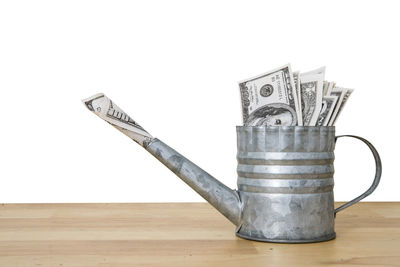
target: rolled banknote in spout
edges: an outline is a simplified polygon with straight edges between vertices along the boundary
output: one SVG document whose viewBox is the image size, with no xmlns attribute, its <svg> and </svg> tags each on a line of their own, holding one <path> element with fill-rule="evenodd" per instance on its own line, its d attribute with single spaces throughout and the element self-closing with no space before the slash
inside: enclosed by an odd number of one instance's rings
<svg viewBox="0 0 400 267">
<path fill-rule="evenodd" d="M 83 100 L 82 101 L 85 106 L 99 117 L 107 122 L 113 126 L 133 140 L 142 146 L 146 147 L 145 146 L 154 138 L 137 123 L 132 119 L 128 115 L 106 96 L 104 94 L 100 93 Z"/>
</svg>

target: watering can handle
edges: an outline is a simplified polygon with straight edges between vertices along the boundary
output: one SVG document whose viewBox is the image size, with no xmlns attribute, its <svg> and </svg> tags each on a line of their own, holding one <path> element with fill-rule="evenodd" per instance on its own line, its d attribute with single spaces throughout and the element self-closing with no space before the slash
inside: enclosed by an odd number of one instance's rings
<svg viewBox="0 0 400 267">
<path fill-rule="evenodd" d="M 376 171 L 374 180 L 372 184 L 368 190 L 359 196 L 354 199 L 335 209 L 334 214 L 335 212 L 335 214 L 344 209 L 358 202 L 366 197 L 372 193 L 377 187 L 380 181 L 382 170 L 382 166 L 380 157 L 377 151 L 373 145 L 370 142 L 363 138 L 358 136 L 350 135 L 342 135 L 340 136 L 336 136 L 335 138 L 335 142 L 336 142 L 338 138 L 345 137 L 350 137 L 358 139 L 365 143 L 368 146 L 372 153 L 374 157 L 376 166 Z"/>
</svg>

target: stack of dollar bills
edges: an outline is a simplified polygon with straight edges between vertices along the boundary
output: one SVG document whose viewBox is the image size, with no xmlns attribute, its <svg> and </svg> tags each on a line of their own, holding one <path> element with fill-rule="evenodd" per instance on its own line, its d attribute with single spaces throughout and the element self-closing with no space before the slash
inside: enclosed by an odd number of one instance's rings
<svg viewBox="0 0 400 267">
<path fill-rule="evenodd" d="M 243 122 L 245 126 L 333 126 L 347 101 L 353 90 L 336 86 L 335 82 L 325 81 L 325 67 L 304 73 L 298 72 L 292 72 L 290 64 L 281 67 L 255 77 L 239 82 L 242 106 Z"/>
</svg>

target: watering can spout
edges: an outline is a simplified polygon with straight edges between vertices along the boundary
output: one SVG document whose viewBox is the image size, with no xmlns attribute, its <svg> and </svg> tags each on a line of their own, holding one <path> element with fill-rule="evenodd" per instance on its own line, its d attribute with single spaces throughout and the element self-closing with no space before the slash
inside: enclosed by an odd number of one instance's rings
<svg viewBox="0 0 400 267">
<path fill-rule="evenodd" d="M 149 152 L 172 171 L 187 184 L 199 194 L 233 223 L 238 226 L 239 225 L 241 209 L 240 198 L 238 192 L 229 188 L 202 169 L 170 147 L 158 139 L 155 139 L 147 145 L 146 150 Z"/>
<path fill-rule="evenodd" d="M 241 203 L 239 193 L 235 190 L 229 188 L 196 165 L 173 149 L 158 139 L 153 137 L 103 94 L 98 94 L 84 100 L 83 102 L 87 108 L 142 146 L 162 163 L 172 171 L 187 184 L 199 194 L 235 225 L 239 226 L 241 214 Z"/>
<path fill-rule="evenodd" d="M 234 224 L 238 226 L 240 218 L 240 200 L 238 192 L 229 188 L 225 185 L 216 179 L 192 162 L 158 139 L 154 139 L 145 149 L 149 152 L 172 171 L 187 184 L 192 188 L 227 218 Z"/>
</svg>

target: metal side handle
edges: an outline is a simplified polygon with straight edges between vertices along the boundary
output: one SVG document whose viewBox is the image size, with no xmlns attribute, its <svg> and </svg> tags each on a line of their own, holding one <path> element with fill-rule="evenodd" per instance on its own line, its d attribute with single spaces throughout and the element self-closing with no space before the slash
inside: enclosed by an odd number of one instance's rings
<svg viewBox="0 0 400 267">
<path fill-rule="evenodd" d="M 366 197 L 372 193 L 377 187 L 380 181 L 381 176 L 382 172 L 382 166 L 380 157 L 377 151 L 373 145 L 370 142 L 363 138 L 358 136 L 350 135 L 342 135 L 340 136 L 336 136 L 335 138 L 335 142 L 336 142 L 338 138 L 345 137 L 350 137 L 358 139 L 365 143 L 369 148 L 374 156 L 376 168 L 376 171 L 374 180 L 372 184 L 368 190 L 359 196 L 352 200 L 335 209 L 334 213 L 336 214 L 337 213 L 342 210 L 358 202 Z"/>
</svg>

